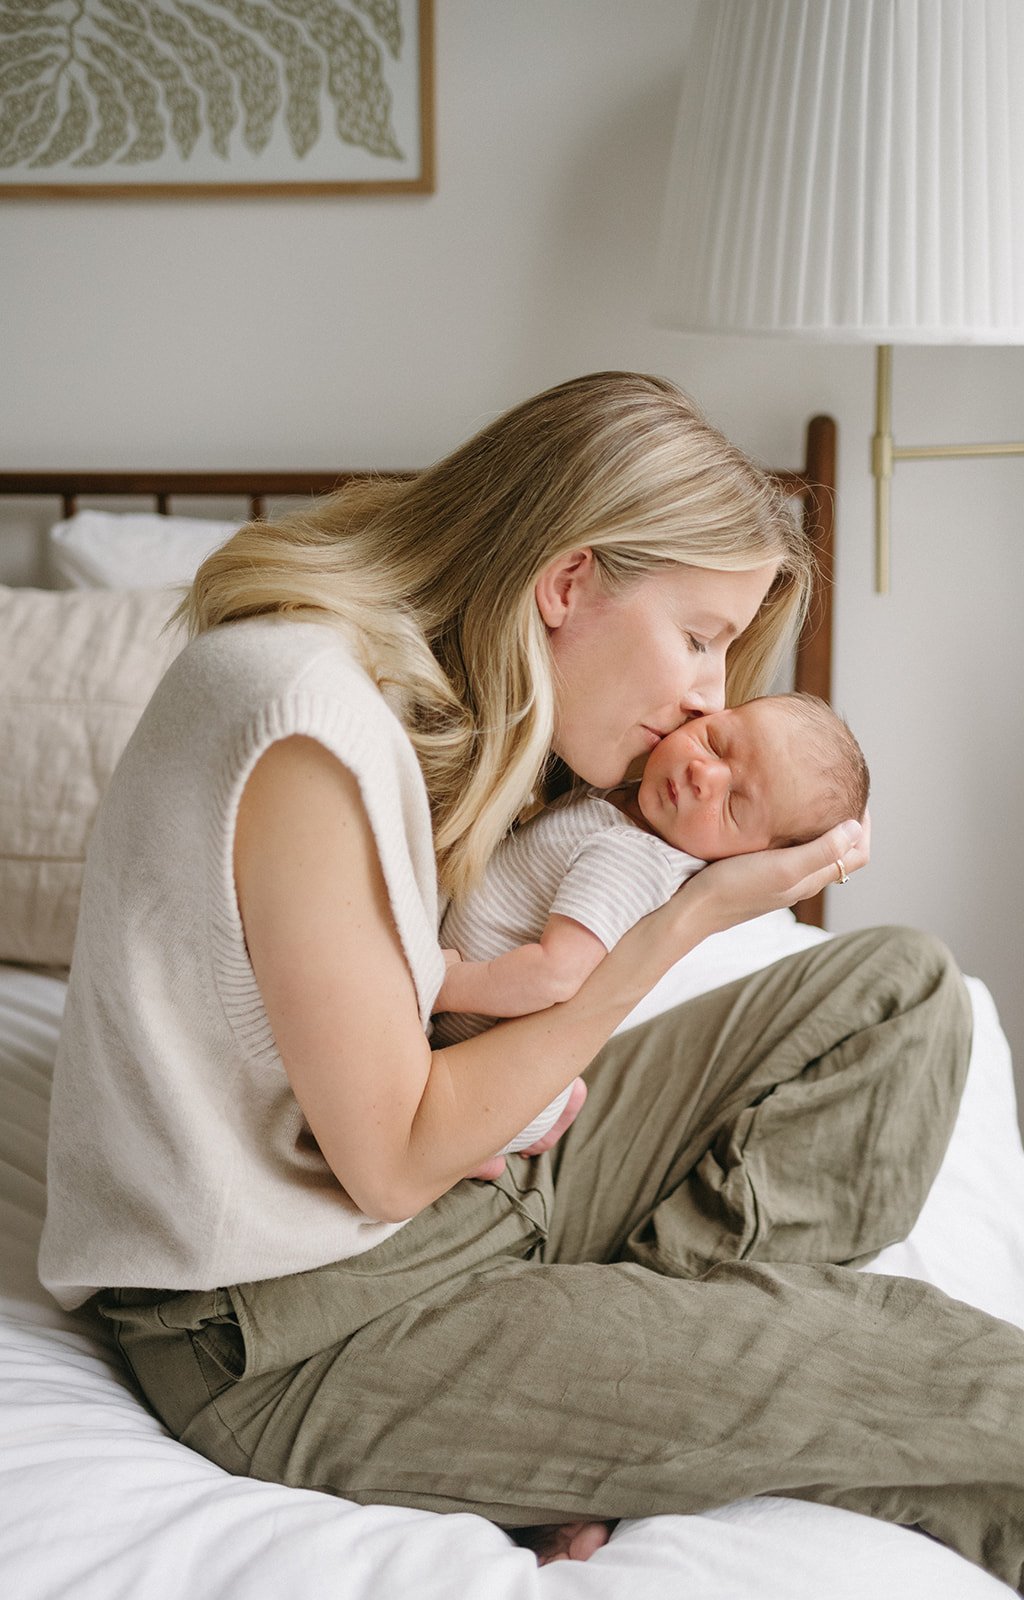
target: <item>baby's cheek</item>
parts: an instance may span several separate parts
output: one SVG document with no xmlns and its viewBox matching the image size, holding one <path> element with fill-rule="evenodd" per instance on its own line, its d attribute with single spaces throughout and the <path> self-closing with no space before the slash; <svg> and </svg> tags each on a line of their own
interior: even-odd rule
<svg viewBox="0 0 1024 1600">
<path fill-rule="evenodd" d="M 694 806 L 688 817 L 681 819 L 682 824 L 678 841 L 678 847 L 693 855 L 707 860 L 716 859 L 734 848 L 722 825 L 720 809 L 713 804 L 709 805 L 700 804 Z"/>
<path fill-rule="evenodd" d="M 727 829 L 723 823 L 719 812 L 710 812 L 705 814 L 703 829 L 703 843 L 699 854 L 708 859 L 716 859 L 735 852 L 744 846 L 739 844 L 735 832 Z"/>
</svg>

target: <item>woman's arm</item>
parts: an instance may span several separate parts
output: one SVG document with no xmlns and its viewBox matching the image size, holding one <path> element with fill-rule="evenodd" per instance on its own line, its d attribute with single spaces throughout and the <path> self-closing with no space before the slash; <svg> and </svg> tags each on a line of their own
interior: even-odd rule
<svg viewBox="0 0 1024 1600">
<path fill-rule="evenodd" d="M 523 945 L 485 962 L 450 961 L 435 1006 L 435 1011 L 473 1013 L 496 1018 L 513 1018 L 541 1010 L 572 997 L 607 952 L 600 938 L 575 920 L 555 913 L 549 919 L 538 942 Z"/>
<path fill-rule="evenodd" d="M 853 870 L 864 860 L 838 829 L 811 845 L 722 862 L 706 869 L 624 936 L 570 1001 L 500 1024 L 473 1039 L 432 1053 L 419 1021 L 414 985 L 396 931 L 373 837 L 354 777 L 315 740 L 293 737 L 271 746 L 254 768 L 241 799 L 235 838 L 235 876 L 240 911 L 253 968 L 289 1081 L 327 1162 L 354 1203 L 374 1218 L 402 1220 L 430 1204 L 504 1145 L 589 1064 L 616 1027 L 673 964 L 710 932 L 815 893 L 831 880 L 837 855 Z M 720 891 L 714 892 L 713 875 L 725 872 Z"/>
</svg>

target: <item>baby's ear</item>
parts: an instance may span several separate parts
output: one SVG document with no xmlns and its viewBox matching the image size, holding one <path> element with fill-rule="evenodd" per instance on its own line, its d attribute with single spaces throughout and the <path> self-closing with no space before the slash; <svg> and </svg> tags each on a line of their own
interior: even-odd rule
<svg viewBox="0 0 1024 1600">
<path fill-rule="evenodd" d="M 561 626 L 594 581 L 594 560 L 590 548 L 582 548 L 567 553 L 551 562 L 543 569 L 535 584 L 535 598 L 541 618 L 546 627 L 553 629 Z"/>
</svg>

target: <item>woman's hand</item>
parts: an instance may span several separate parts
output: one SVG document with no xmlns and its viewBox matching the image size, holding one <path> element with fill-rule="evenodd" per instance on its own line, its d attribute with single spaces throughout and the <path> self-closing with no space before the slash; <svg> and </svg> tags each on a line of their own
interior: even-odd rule
<svg viewBox="0 0 1024 1600">
<path fill-rule="evenodd" d="M 735 856 L 710 864 L 682 886 L 673 899 L 686 904 L 691 913 L 697 908 L 707 933 L 718 932 L 771 911 L 792 906 L 839 882 L 839 862 L 849 877 L 866 865 L 869 857 L 870 825 L 866 815 L 864 825 L 850 819 L 807 844 Z"/>
</svg>

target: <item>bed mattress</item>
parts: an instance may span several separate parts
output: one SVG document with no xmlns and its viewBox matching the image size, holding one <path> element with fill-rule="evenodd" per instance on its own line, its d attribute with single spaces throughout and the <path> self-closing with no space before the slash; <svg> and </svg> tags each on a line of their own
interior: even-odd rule
<svg viewBox="0 0 1024 1600">
<path fill-rule="evenodd" d="M 172 1439 L 142 1405 L 94 1317 L 59 1311 L 36 1283 L 35 1258 L 44 1209 L 45 1138 L 50 1075 L 65 990 L 59 973 L 0 965 L 0 1230 L 0 1592 L 16 1600 L 340 1600 L 623 1600 L 977 1600 L 996 1600 L 1012 1591 L 929 1538 L 841 1510 L 773 1497 L 740 1502 L 700 1516 L 663 1516 L 619 1524 L 609 1544 L 585 1564 L 560 1563 L 540 1569 L 498 1529 L 477 1517 L 355 1505 L 327 1495 L 232 1477 Z M 1009 1052 L 991 998 L 981 981 L 969 980 L 976 1028 L 971 1069 L 951 1147 L 921 1216 L 908 1240 L 886 1250 L 867 1270 L 914 1276 L 1024 1328 L 1024 1155 L 1018 1133 Z M 824 937 L 781 911 L 707 942 L 672 971 L 625 1025 Z"/>
</svg>

